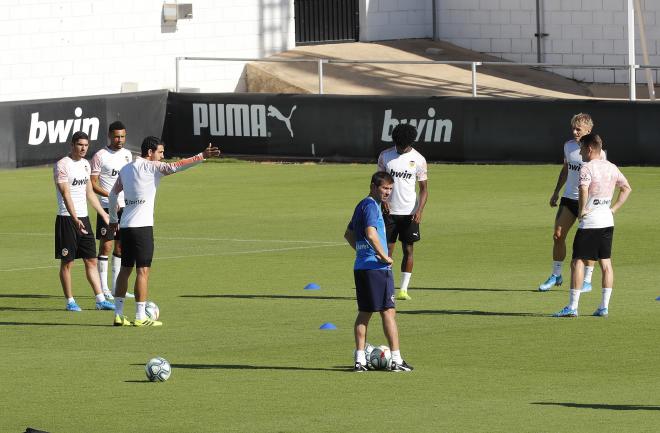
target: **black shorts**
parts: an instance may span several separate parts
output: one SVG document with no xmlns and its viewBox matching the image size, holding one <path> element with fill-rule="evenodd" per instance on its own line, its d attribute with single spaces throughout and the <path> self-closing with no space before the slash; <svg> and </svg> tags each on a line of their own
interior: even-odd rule
<svg viewBox="0 0 660 433">
<path fill-rule="evenodd" d="M 418 223 L 412 221 L 412 215 L 392 215 L 386 214 L 384 217 L 388 245 L 396 242 L 398 238 L 401 242 L 408 243 L 413 243 L 418 241 L 421 239 L 419 225 Z"/>
<path fill-rule="evenodd" d="M 354 277 L 356 289 L 357 302 L 359 311 L 368 312 L 378 312 L 395 307 L 394 296 L 394 283 L 392 270 L 386 269 L 376 269 L 374 270 L 354 270 Z"/>
<path fill-rule="evenodd" d="M 614 227 L 607 227 L 605 228 L 583 229 L 578 229 L 575 235 L 573 246 L 573 259 L 595 260 L 602 259 L 610 259 L 611 253 Z"/>
<path fill-rule="evenodd" d="M 110 240 L 114 240 L 114 234 L 108 232 L 108 227 L 103 220 L 97 213 L 96 224 L 96 239 L 99 240 L 103 239 Z M 123 208 L 120 208 L 118 212 L 118 222 L 121 221 L 121 216 L 123 212 Z M 108 213 L 108 209 L 104 208 L 104 212 Z"/>
<path fill-rule="evenodd" d="M 120 228 L 120 237 L 122 248 L 121 267 L 151 267 L 154 249 L 153 226 L 144 227 Z"/>
<path fill-rule="evenodd" d="M 559 216 L 561 211 L 561 207 L 566 207 L 573 215 L 576 219 L 578 216 L 578 206 L 579 208 L 578 200 L 570 199 L 571 198 L 562 197 L 560 201 L 559 208 L 557 214 L 557 219 Z"/>
<path fill-rule="evenodd" d="M 68 262 L 80 258 L 87 259 L 96 257 L 96 249 L 93 231 L 88 217 L 83 217 L 79 218 L 83 223 L 88 234 L 84 234 L 79 231 L 73 221 L 72 216 L 63 216 L 57 215 L 55 225 L 55 258 Z"/>
</svg>

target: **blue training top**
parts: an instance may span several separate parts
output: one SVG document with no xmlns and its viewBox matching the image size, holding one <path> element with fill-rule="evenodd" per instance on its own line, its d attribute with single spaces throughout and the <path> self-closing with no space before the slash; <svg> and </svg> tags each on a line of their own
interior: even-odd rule
<svg viewBox="0 0 660 433">
<path fill-rule="evenodd" d="M 387 252 L 387 244 L 385 226 L 380 204 L 370 196 L 359 202 L 356 207 L 348 228 L 353 231 L 356 241 L 356 257 L 354 265 L 354 269 L 390 269 L 390 265 L 380 262 L 376 257 L 376 253 L 373 247 L 368 241 L 365 236 L 365 229 L 370 226 L 376 228 L 381 246 Z"/>
</svg>

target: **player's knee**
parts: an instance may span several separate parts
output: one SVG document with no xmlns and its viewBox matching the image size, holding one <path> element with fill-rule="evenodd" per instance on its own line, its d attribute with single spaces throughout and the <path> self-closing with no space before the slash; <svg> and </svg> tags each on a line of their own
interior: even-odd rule
<svg viewBox="0 0 660 433">
<path fill-rule="evenodd" d="M 556 242 L 563 242 L 565 239 L 565 233 L 560 229 L 555 229 L 554 233 L 553 234 L 553 240 Z"/>
</svg>

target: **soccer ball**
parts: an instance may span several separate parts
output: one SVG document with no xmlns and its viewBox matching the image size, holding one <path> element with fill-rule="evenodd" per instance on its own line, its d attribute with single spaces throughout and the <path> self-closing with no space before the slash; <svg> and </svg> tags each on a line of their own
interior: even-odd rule
<svg viewBox="0 0 660 433">
<path fill-rule="evenodd" d="M 149 360 L 145 366 L 146 375 L 149 380 L 153 382 L 162 382 L 167 381 L 171 374 L 171 367 L 168 361 L 161 357 L 156 357 Z"/>
<path fill-rule="evenodd" d="M 159 308 L 154 302 L 150 301 L 147 301 L 145 305 L 145 312 L 148 318 L 152 320 L 158 320 L 159 316 Z"/>
<path fill-rule="evenodd" d="M 386 369 L 390 367 L 392 358 L 390 349 L 386 346 L 382 345 L 373 349 L 369 357 L 369 364 L 372 368 L 377 370 L 382 369 Z"/>
</svg>

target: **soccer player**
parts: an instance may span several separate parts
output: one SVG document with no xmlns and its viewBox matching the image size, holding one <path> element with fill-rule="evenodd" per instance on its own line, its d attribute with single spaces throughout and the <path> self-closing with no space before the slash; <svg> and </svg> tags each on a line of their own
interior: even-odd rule
<svg viewBox="0 0 660 433">
<path fill-rule="evenodd" d="M 358 311 L 354 327 L 355 342 L 356 346 L 354 372 L 367 372 L 365 349 L 368 325 L 373 312 L 380 312 L 384 332 L 390 346 L 392 355 L 391 372 L 412 371 L 413 367 L 406 363 L 400 355 L 398 330 L 395 318 L 396 313 L 394 299 L 394 283 L 391 268 L 392 260 L 385 249 L 386 241 L 386 233 L 381 204 L 387 201 L 393 190 L 394 179 L 387 172 L 377 172 L 372 176 L 369 195 L 356 206 L 351 220 L 345 232 L 344 237 L 356 252 L 356 258 L 354 264 L 354 277 L 356 288 Z"/>
<path fill-rule="evenodd" d="M 578 306 L 584 271 L 587 262 L 598 260 L 602 270 L 602 298 L 600 306 L 592 315 L 601 317 L 608 316 L 608 307 L 613 285 L 614 276 L 611 260 L 611 254 L 614 226 L 614 215 L 625 202 L 631 193 L 631 188 L 626 178 L 614 164 L 601 158 L 602 140 L 597 134 L 587 134 L 580 139 L 580 153 L 585 163 L 580 170 L 579 183 L 579 204 L 578 211 L 579 225 L 574 239 L 571 269 L 571 287 L 568 305 L 552 316 L 557 317 L 578 317 Z M 612 204 L 614 192 L 618 186 L 619 192 L 616 201 Z"/>
<path fill-rule="evenodd" d="M 162 322 L 149 319 L 145 312 L 145 305 L 148 298 L 148 283 L 154 248 L 153 230 L 155 197 L 158 186 L 162 177 L 183 171 L 196 165 L 211 157 L 218 157 L 220 153 L 219 149 L 210 145 L 202 152 L 192 157 L 173 163 L 161 162 L 164 154 L 164 145 L 158 137 L 149 136 L 144 139 L 141 145 L 141 156 L 121 169 L 118 178 L 109 195 L 110 224 L 109 229 L 114 233 L 120 228 L 119 234 L 122 244 L 121 269 L 118 276 L 115 297 L 116 312 L 114 322 L 114 326 L 131 326 L 130 321 L 123 315 L 124 301 L 128 286 L 128 281 L 134 265 L 136 269 L 136 279 L 134 289 L 136 304 L 136 316 L 132 326 L 161 326 Z M 117 199 L 123 190 L 125 206 L 120 222 L 117 210 Z"/>
<path fill-rule="evenodd" d="M 54 167 L 54 181 L 56 189 L 58 208 L 58 213 L 55 224 L 55 258 L 60 260 L 60 280 L 66 301 L 66 311 L 81 312 L 82 310 L 74 299 L 72 290 L 71 271 L 75 258 L 82 258 L 85 266 L 86 275 L 94 293 L 96 302 L 96 309 L 103 310 L 114 310 L 114 305 L 106 300 L 102 290 L 97 267 L 95 244 L 93 231 L 89 222 L 87 205 L 89 201 L 94 209 L 96 209 L 102 219 L 108 221 L 108 216 L 101 206 L 93 191 L 90 181 L 90 166 L 88 161 L 84 158 L 89 147 L 89 138 L 87 134 L 79 131 L 73 134 L 71 142 L 71 150 L 69 155 L 59 160 Z"/>
<path fill-rule="evenodd" d="M 558 210 L 556 214 L 553 236 L 553 261 L 552 272 L 545 282 L 539 285 L 538 290 L 544 292 L 551 290 L 553 286 L 558 286 L 563 283 L 562 272 L 563 262 L 566 256 L 566 238 L 578 215 L 578 193 L 579 173 L 583 162 L 581 157 L 579 140 L 584 136 L 590 133 L 593 128 L 593 121 L 589 114 L 581 113 L 572 116 L 571 123 L 573 138 L 564 144 L 564 162 L 554 190 L 550 200 L 550 207 L 556 207 L 561 188 L 565 185 L 564 192 L 559 204 Z M 592 290 L 591 280 L 594 267 L 591 261 L 585 268 L 585 279 L 581 289 L 584 293 Z"/>
<path fill-rule="evenodd" d="M 106 213 L 108 212 L 108 194 L 116 181 L 120 168 L 132 161 L 132 155 L 130 151 L 124 148 L 126 137 L 126 129 L 122 121 L 116 121 L 110 124 L 108 132 L 109 145 L 97 151 L 91 161 L 91 181 L 94 192 L 99 196 L 100 202 Z M 113 233 L 109 232 L 107 224 L 101 216 L 97 214 L 96 225 L 96 237 L 99 241 L 98 256 L 98 269 L 104 294 L 108 300 L 112 300 L 116 289 L 116 281 L 121 265 L 121 243 L 119 239 L 114 239 Z M 108 256 L 112 250 L 112 291 L 109 290 L 107 281 L 108 277 Z M 124 205 L 123 195 L 121 192 L 118 198 L 119 209 L 118 216 L 120 220 Z M 134 297 L 129 292 L 126 297 Z"/>
<path fill-rule="evenodd" d="M 392 256 L 397 237 L 401 242 L 403 255 L 401 265 L 401 284 L 395 295 L 397 300 L 410 300 L 408 293 L 408 286 L 411 278 L 413 267 L 413 249 L 414 243 L 420 240 L 420 224 L 428 196 L 427 179 L 427 164 L 425 158 L 416 150 L 412 146 L 417 137 L 417 131 L 415 127 L 409 124 L 399 124 L 393 129 L 392 136 L 395 146 L 385 150 L 378 156 L 378 170 L 388 172 L 394 179 L 394 187 L 389 202 L 384 202 L 385 221 L 387 233 L 388 253 Z M 419 187 L 419 199 L 416 192 L 416 183 Z"/>
</svg>

